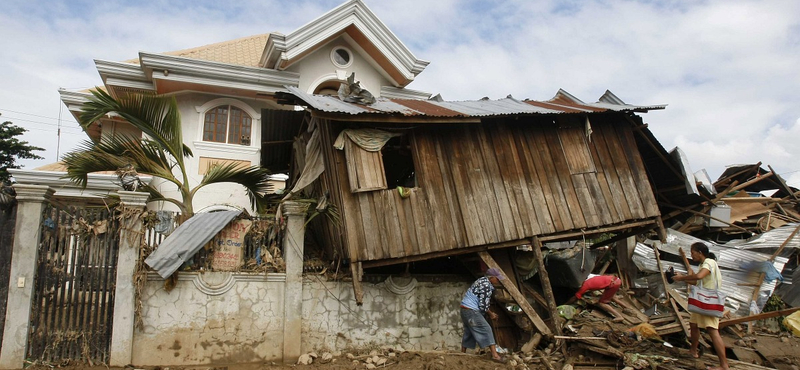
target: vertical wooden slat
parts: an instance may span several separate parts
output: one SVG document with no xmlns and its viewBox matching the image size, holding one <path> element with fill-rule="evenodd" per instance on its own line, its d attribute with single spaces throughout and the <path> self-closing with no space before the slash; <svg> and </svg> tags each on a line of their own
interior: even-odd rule
<svg viewBox="0 0 800 370">
<path fill-rule="evenodd" d="M 383 258 L 390 258 L 393 245 L 397 243 L 397 238 L 393 239 L 389 238 L 391 225 L 387 225 L 387 220 L 393 217 L 388 212 L 383 195 L 388 191 L 382 190 L 384 191 L 376 191 L 367 193 L 367 198 L 374 213 L 375 223 L 379 226 L 371 231 L 378 234 L 379 240 L 378 244 L 371 247 L 373 249 Z"/>
<path fill-rule="evenodd" d="M 557 176 L 555 167 L 550 156 L 547 142 L 544 136 L 546 132 L 540 127 L 532 127 L 524 132 L 528 135 L 528 141 L 533 147 L 531 154 L 537 166 L 541 165 L 542 171 L 539 176 L 540 180 L 544 179 L 548 185 L 548 192 L 544 194 L 547 199 L 554 199 L 554 204 L 550 209 L 558 212 L 560 223 L 556 223 L 558 230 L 570 230 L 576 227 L 570 214 L 570 211 L 566 197 Z"/>
<path fill-rule="evenodd" d="M 646 217 L 640 197 L 635 183 L 634 183 L 631 171 L 628 165 L 625 152 L 621 148 L 622 143 L 620 138 L 611 125 L 604 125 L 600 127 L 603 130 L 607 148 L 618 174 L 620 183 L 623 189 L 623 194 L 631 210 L 632 218 L 640 219 Z"/>
<path fill-rule="evenodd" d="M 498 208 L 497 199 L 492 194 L 494 191 L 489 182 L 480 148 L 478 133 L 481 127 L 476 127 L 470 126 L 465 132 L 468 140 L 462 143 L 466 150 L 465 156 L 470 175 L 468 179 L 478 207 L 478 215 L 484 230 L 484 234 L 487 243 L 495 243 L 500 242 L 503 228 Z"/>
<path fill-rule="evenodd" d="M 460 207 L 457 196 L 455 181 L 450 168 L 452 164 L 449 153 L 444 150 L 443 137 L 448 135 L 442 135 L 427 131 L 425 136 L 419 136 L 415 135 L 415 141 L 420 142 L 429 142 L 435 151 L 430 152 L 434 155 L 424 160 L 434 162 L 432 167 L 438 167 L 438 173 L 442 181 L 443 193 L 440 193 L 447 207 L 449 216 L 449 222 L 452 226 L 455 246 L 466 246 L 468 238 L 467 236 L 466 225 L 463 221 L 463 214 Z M 421 191 L 425 191 L 424 187 Z"/>
<path fill-rule="evenodd" d="M 577 196 L 568 167 L 561 148 L 561 143 L 558 138 L 557 132 L 555 128 L 543 129 L 545 142 L 547 143 L 551 162 L 554 168 L 553 176 L 557 177 L 566 199 L 570 214 L 575 228 L 583 228 L 587 226 L 582 205 Z"/>
<path fill-rule="evenodd" d="M 616 222 L 611 215 L 613 210 L 608 207 L 609 202 L 605 197 L 605 195 L 599 183 L 596 173 L 587 173 L 582 175 L 577 175 L 583 177 L 589 191 L 592 202 L 593 201 L 600 220 L 599 219 L 601 225 L 608 225 Z"/>
<path fill-rule="evenodd" d="M 516 169 L 506 175 L 510 176 L 509 183 L 514 189 L 517 198 L 518 206 L 528 208 L 528 218 L 531 224 L 525 235 L 538 235 L 554 231 L 556 219 L 561 226 L 559 214 L 554 208 L 555 200 L 551 197 L 546 197 L 545 193 L 549 193 L 549 186 L 546 179 L 540 177 L 542 166 L 536 162 L 530 148 L 529 136 L 520 130 L 519 126 L 512 127 L 508 123 L 500 126 L 495 145 L 502 145 L 511 149 L 506 161 L 508 168 Z"/>
<path fill-rule="evenodd" d="M 440 171 L 439 162 L 437 158 L 435 145 L 431 139 L 423 140 L 417 140 L 415 134 L 410 142 L 415 156 L 418 178 L 420 182 L 420 189 L 426 193 L 430 209 L 437 211 L 427 214 L 437 231 L 434 235 L 436 239 L 433 248 L 437 250 L 447 250 L 457 247 L 455 224 L 449 221 L 452 217 L 450 213 L 452 209 L 448 204 L 445 181 L 444 177 Z"/>
<path fill-rule="evenodd" d="M 454 195 L 460 207 L 460 211 L 465 228 L 467 240 L 465 245 L 479 245 L 486 244 L 487 240 L 483 228 L 483 221 L 480 217 L 479 206 L 476 201 L 470 181 L 471 176 L 467 162 L 467 158 L 459 144 L 464 142 L 467 138 L 463 133 L 457 132 L 452 132 L 449 139 L 442 140 L 443 149 L 452 156 L 449 162 L 453 164 L 449 167 L 451 171 L 454 182 Z"/>
<path fill-rule="evenodd" d="M 498 164 L 498 157 L 500 153 L 511 148 L 497 147 L 491 145 L 489 134 L 485 128 L 476 130 L 480 153 L 483 159 L 483 169 L 482 174 L 487 182 L 487 189 L 489 197 L 497 208 L 496 221 L 499 225 L 497 228 L 500 240 L 508 240 L 519 239 L 524 236 L 524 228 L 522 222 L 523 217 L 519 217 L 518 214 L 524 211 L 527 217 L 527 208 L 521 209 L 517 208 L 517 212 L 512 211 L 512 205 L 509 196 L 506 191 L 503 176 Z"/>
<path fill-rule="evenodd" d="M 602 198 L 599 199 L 593 198 L 588 185 L 586 182 L 583 174 L 578 174 L 570 176 L 573 187 L 581 208 L 587 227 L 597 227 L 603 225 L 600 219 L 599 212 L 596 208 L 596 202 L 602 200 Z"/>
<path fill-rule="evenodd" d="M 623 143 L 622 147 L 626 154 L 627 162 L 631 170 L 631 174 L 644 208 L 645 215 L 648 217 L 660 215 L 650 182 L 646 173 L 639 150 L 633 135 L 632 128 L 627 125 L 617 125 L 616 130 Z"/>
<path fill-rule="evenodd" d="M 604 170 L 604 175 L 614 206 L 618 213 L 621 220 L 629 220 L 633 218 L 633 214 L 625 196 L 624 190 L 615 164 L 608 149 L 609 145 L 608 142 L 611 141 L 611 145 L 618 145 L 614 137 L 609 137 L 608 130 L 603 129 L 605 124 L 593 126 L 595 130 L 593 137 L 593 142 L 597 155 L 597 159 Z"/>
<path fill-rule="evenodd" d="M 595 134 L 589 145 L 597 172 L 593 174 L 586 174 L 587 182 L 592 187 L 597 187 L 595 191 L 599 191 L 602 196 L 598 196 L 598 199 L 602 199 L 602 204 L 597 206 L 605 209 L 604 213 L 610 218 L 609 223 L 617 223 L 623 221 L 619 197 L 613 196 L 606 178 L 606 169 L 602 166 L 595 142 L 600 134 Z"/>
</svg>

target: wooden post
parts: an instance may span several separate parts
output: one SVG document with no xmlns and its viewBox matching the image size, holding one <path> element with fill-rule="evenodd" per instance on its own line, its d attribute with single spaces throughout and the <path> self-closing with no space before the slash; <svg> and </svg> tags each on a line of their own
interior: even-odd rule
<svg viewBox="0 0 800 370">
<path fill-rule="evenodd" d="M 538 237 L 533 237 L 532 240 L 533 252 L 538 265 L 538 273 L 545 297 L 547 301 L 555 333 L 558 335 L 562 334 L 559 322 L 559 317 L 552 288 L 547 271 L 545 266 L 541 249 L 543 245 Z"/>
<path fill-rule="evenodd" d="M 363 275 L 362 265 L 361 262 L 350 263 L 350 267 L 352 274 L 353 285 L 356 304 L 359 306 L 363 305 L 363 289 L 361 284 L 361 280 Z"/>
<path fill-rule="evenodd" d="M 536 328 L 543 334 L 549 337 L 552 336 L 552 332 L 538 315 L 533 308 L 527 301 L 522 293 L 517 288 L 495 261 L 488 252 L 484 251 L 479 253 L 479 255 L 486 265 L 491 268 L 495 268 L 502 272 L 505 278 L 500 281 L 512 297 L 526 314 Z"/>
</svg>

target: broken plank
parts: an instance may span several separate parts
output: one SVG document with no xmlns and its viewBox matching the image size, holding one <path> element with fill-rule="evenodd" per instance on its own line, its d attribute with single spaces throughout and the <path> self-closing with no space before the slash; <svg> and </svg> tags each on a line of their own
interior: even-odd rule
<svg viewBox="0 0 800 370">
<path fill-rule="evenodd" d="M 610 346 L 606 347 L 599 347 L 594 345 L 583 343 L 578 343 L 577 346 L 584 349 L 610 357 L 617 358 L 623 358 L 624 354 L 618 350 Z"/>
<path fill-rule="evenodd" d="M 733 319 L 721 321 L 719 323 L 720 328 L 731 325 L 753 321 L 765 319 L 775 317 L 788 315 L 796 311 L 800 310 L 800 306 L 787 309 L 774 311 Z"/>
<path fill-rule="evenodd" d="M 519 291 L 512 281 L 510 281 L 506 275 L 489 253 L 484 251 L 485 252 L 479 252 L 479 255 L 486 265 L 491 268 L 496 268 L 503 273 L 504 279 L 500 280 L 501 283 L 515 300 L 522 310 L 528 317 L 534 325 L 543 335 L 552 336 L 552 332 L 542 320 L 525 298 L 523 294 Z"/>
</svg>

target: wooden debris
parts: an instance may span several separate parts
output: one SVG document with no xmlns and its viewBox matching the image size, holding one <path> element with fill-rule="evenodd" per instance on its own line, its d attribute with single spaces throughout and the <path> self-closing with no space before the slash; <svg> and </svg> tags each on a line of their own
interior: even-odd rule
<svg viewBox="0 0 800 370">
<path fill-rule="evenodd" d="M 744 323 L 759 320 L 775 317 L 788 315 L 796 311 L 800 310 L 800 307 L 791 308 L 782 310 L 767 312 L 759 314 L 733 319 L 720 321 L 719 326 L 720 328 L 736 324 Z"/>
<path fill-rule="evenodd" d="M 541 333 L 546 336 L 552 336 L 552 332 L 533 309 L 523 295 L 517 288 L 515 284 L 507 278 L 500 280 L 500 281 L 509 293 L 538 330 Z M 484 251 L 479 253 L 479 255 L 486 265 L 492 268 L 496 268 L 502 272 L 503 271 L 489 253 Z"/>
</svg>

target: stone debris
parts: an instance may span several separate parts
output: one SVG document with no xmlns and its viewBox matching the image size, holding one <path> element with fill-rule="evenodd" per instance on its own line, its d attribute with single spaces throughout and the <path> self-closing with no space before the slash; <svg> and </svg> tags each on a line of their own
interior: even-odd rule
<svg viewBox="0 0 800 370">
<path fill-rule="evenodd" d="M 313 363 L 314 359 L 311 355 L 307 354 L 302 354 L 298 359 L 297 364 L 300 365 L 309 365 Z"/>
</svg>

